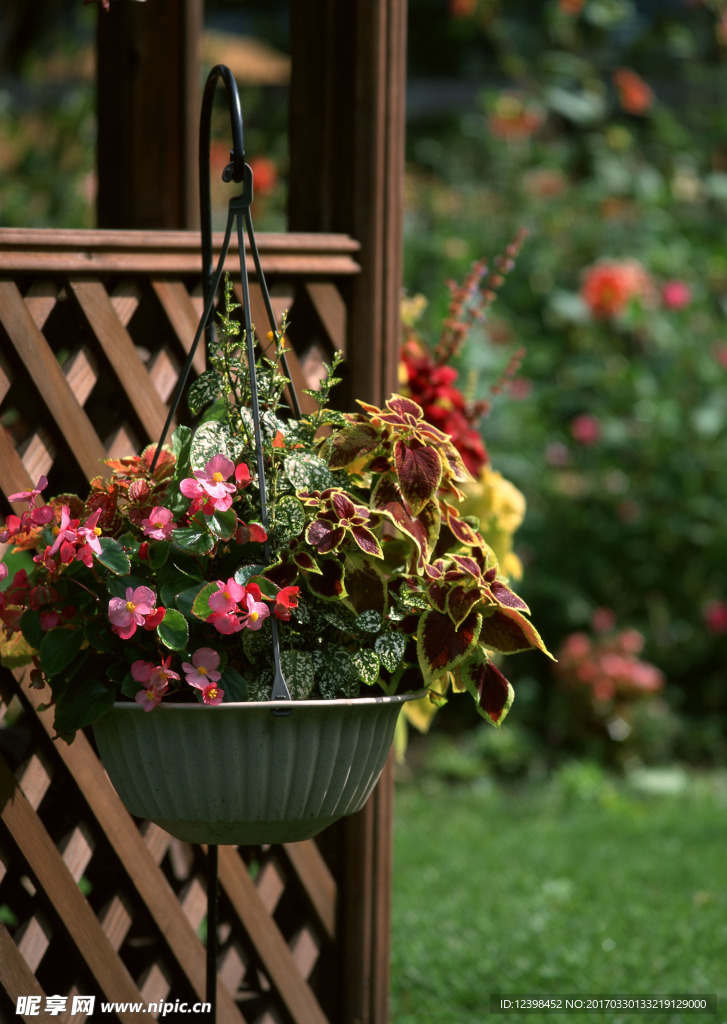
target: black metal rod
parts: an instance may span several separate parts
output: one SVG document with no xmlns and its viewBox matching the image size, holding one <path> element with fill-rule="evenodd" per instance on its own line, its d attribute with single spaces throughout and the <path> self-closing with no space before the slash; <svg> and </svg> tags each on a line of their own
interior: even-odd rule
<svg viewBox="0 0 727 1024">
<path fill-rule="evenodd" d="M 206 970 L 206 1000 L 210 1005 L 210 1018 L 211 1024 L 216 1023 L 217 1003 L 218 945 L 219 908 L 218 845 L 209 845 L 207 861 L 207 903 Z"/>
</svg>

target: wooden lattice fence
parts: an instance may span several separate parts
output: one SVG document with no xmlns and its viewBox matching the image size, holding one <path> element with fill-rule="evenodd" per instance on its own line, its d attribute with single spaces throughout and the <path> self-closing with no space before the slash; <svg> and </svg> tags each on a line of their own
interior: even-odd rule
<svg viewBox="0 0 727 1024">
<path fill-rule="evenodd" d="M 152 824 L 133 821 L 119 801 L 95 753 L 91 737 L 80 733 L 70 747 L 52 739 L 52 713 L 39 710 L 46 694 L 31 687 L 24 671 L 1 671 L 0 686 L 0 1021 L 22 1019 L 82 1022 L 87 1016 L 76 997 L 95 996 L 95 1018 L 139 1022 L 159 1015 L 130 1008 L 103 1018 L 101 1001 L 131 1004 L 196 1003 L 205 999 L 205 953 L 201 933 L 206 918 L 206 849 L 180 843 Z M 172 392 L 203 308 L 199 248 L 194 233 L 0 231 L 0 515 L 12 511 L 5 495 L 33 486 L 42 473 L 49 477 L 48 493 L 79 489 L 98 471 L 100 458 L 134 452 L 160 436 Z M 225 1024 L 325 1024 L 377 1020 L 375 1003 L 386 997 L 370 983 L 377 957 L 385 957 L 389 860 L 376 851 L 390 829 L 390 778 L 359 819 L 330 830 L 318 841 L 255 849 L 220 847 L 220 952 L 217 1019 Z M 347 288 L 358 272 L 356 243 L 344 235 L 267 235 L 258 240 L 276 311 L 290 310 L 291 371 L 299 390 L 315 379 L 320 360 L 347 343 Z M 15 1015 L 18 998 L 37 997 L 38 1014 Z M 261 298 L 252 280 L 252 321 L 264 322 Z"/>
</svg>

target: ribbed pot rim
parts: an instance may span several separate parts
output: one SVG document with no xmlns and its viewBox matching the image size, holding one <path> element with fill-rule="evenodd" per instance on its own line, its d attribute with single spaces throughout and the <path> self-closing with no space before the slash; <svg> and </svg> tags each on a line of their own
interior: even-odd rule
<svg viewBox="0 0 727 1024">
<path fill-rule="evenodd" d="M 162 702 L 154 708 L 154 713 L 173 711 L 171 710 L 217 712 L 227 709 L 248 709 L 293 710 L 297 708 L 314 708 L 335 707 L 340 708 L 354 706 L 399 704 L 424 697 L 427 692 L 426 687 L 418 691 L 403 694 L 387 695 L 372 697 L 302 700 L 294 700 L 227 702 L 216 705 L 208 705 L 193 703 Z M 147 713 L 142 706 L 134 702 L 120 702 L 111 705 L 114 710 L 130 711 Z"/>
</svg>

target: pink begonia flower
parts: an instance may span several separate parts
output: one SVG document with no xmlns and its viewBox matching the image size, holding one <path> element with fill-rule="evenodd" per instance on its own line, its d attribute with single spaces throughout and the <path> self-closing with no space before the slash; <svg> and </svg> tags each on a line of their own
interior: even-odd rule
<svg viewBox="0 0 727 1024">
<path fill-rule="evenodd" d="M 141 586 L 135 589 L 130 587 L 126 589 L 126 598 L 111 598 L 109 602 L 108 615 L 113 631 L 123 639 L 128 639 L 135 633 L 137 626 L 143 625 L 146 616 L 153 612 L 156 599 L 154 592 L 149 587 Z"/>
<path fill-rule="evenodd" d="M 61 519 L 54 542 L 50 548 L 49 555 L 53 555 L 60 549 L 61 562 L 66 563 L 72 561 L 75 554 L 75 544 L 78 538 L 77 529 L 79 524 L 79 520 L 71 520 L 69 506 L 63 505 L 61 511 Z"/>
<path fill-rule="evenodd" d="M 202 689 L 202 699 L 204 704 L 211 705 L 218 705 L 223 702 L 224 695 L 224 691 L 219 689 L 213 682 Z"/>
<path fill-rule="evenodd" d="M 249 629 L 256 630 L 261 628 L 265 619 L 269 616 L 270 612 L 268 607 L 264 602 L 255 599 L 254 595 L 248 591 L 240 602 L 241 620 L 243 626 Z"/>
<path fill-rule="evenodd" d="M 229 478 L 235 471 L 234 463 L 224 455 L 218 454 L 207 462 L 203 470 L 193 470 L 193 478 L 184 478 L 180 484 L 180 490 L 185 496 L 199 501 L 201 497 L 205 498 L 205 512 L 208 506 L 217 511 L 224 511 L 230 508 L 232 503 L 232 495 L 236 489 L 236 484 L 227 482 Z"/>
<path fill-rule="evenodd" d="M 664 284 L 661 290 L 662 300 L 665 307 L 671 310 L 678 310 L 684 308 L 689 305 L 692 299 L 692 293 L 690 287 L 684 282 L 680 280 L 672 280 Z"/>
<path fill-rule="evenodd" d="M 145 688 L 138 691 L 135 696 L 135 700 L 148 712 L 158 705 L 169 687 L 169 680 L 179 680 L 179 675 L 170 669 L 171 659 L 171 654 L 158 665 L 140 659 L 132 663 L 131 670 L 132 677 L 137 681 L 145 684 Z"/>
<path fill-rule="evenodd" d="M 78 541 L 82 542 L 76 553 L 76 560 L 81 561 L 90 568 L 93 562 L 93 554 L 101 555 L 102 551 L 99 539 L 101 531 L 97 525 L 101 512 L 100 506 L 87 520 L 85 524 L 76 531 Z"/>
<path fill-rule="evenodd" d="M 226 583 L 220 580 L 217 581 L 218 591 L 210 596 L 208 603 L 211 610 L 215 613 L 230 614 L 237 611 L 237 603 L 245 596 L 245 588 L 236 582 L 234 578 L 229 578 Z"/>
<path fill-rule="evenodd" d="M 174 527 L 173 514 L 170 510 L 164 507 L 155 506 L 151 511 L 148 518 L 142 520 L 141 524 L 144 534 L 155 540 L 170 540 Z"/>
<path fill-rule="evenodd" d="M 36 488 L 29 490 L 14 493 L 8 496 L 9 502 L 15 502 L 26 501 L 31 509 L 36 507 L 37 499 L 48 484 L 47 476 L 43 475 L 39 478 Z"/>
<path fill-rule="evenodd" d="M 712 633 L 718 635 L 727 633 L 727 601 L 721 600 L 715 600 L 708 603 L 703 610 L 703 619 L 708 630 Z"/>
<path fill-rule="evenodd" d="M 161 701 L 163 694 L 152 687 L 136 691 L 135 700 L 146 712 L 153 710 Z"/>
<path fill-rule="evenodd" d="M 221 673 L 217 670 L 220 660 L 219 653 L 209 648 L 200 648 L 192 655 L 192 663 L 186 662 L 182 665 L 188 683 L 197 688 L 203 690 L 210 685 L 218 681 L 221 677 Z"/>
<path fill-rule="evenodd" d="M 236 543 L 242 545 L 252 542 L 257 543 L 264 543 L 267 539 L 267 533 L 261 525 L 256 523 L 247 524 L 241 523 L 236 531 L 235 538 Z"/>
<path fill-rule="evenodd" d="M 0 563 L 0 582 L 7 577 L 9 571 L 8 566 L 4 563 Z"/>
<path fill-rule="evenodd" d="M 219 612 L 209 616 L 206 621 L 211 624 L 216 630 L 224 635 L 230 635 L 241 630 L 244 627 L 240 617 L 232 613 L 225 613 Z"/>
<path fill-rule="evenodd" d="M 21 518 L 13 514 L 9 514 L 6 518 L 4 527 L 0 532 L 0 543 L 7 543 L 20 532 L 23 526 Z"/>
</svg>

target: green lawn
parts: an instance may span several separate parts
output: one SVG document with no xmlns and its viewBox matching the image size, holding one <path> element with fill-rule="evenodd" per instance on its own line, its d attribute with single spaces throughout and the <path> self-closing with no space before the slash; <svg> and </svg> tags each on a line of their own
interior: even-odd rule
<svg viewBox="0 0 727 1024">
<path fill-rule="evenodd" d="M 608 781 L 593 767 L 570 765 L 553 780 L 512 791 L 490 782 L 453 788 L 426 776 L 397 787 L 392 938 L 391 1024 L 480 1024 L 489 1017 L 490 995 L 547 993 L 619 995 L 718 994 L 720 1008 L 717 1017 L 660 1011 L 653 1015 L 619 1013 L 582 1015 L 515 1013 L 492 1015 L 492 1021 L 608 1020 L 610 1024 L 632 1022 L 727 1021 L 727 782 L 721 778 L 695 779 L 673 771 L 650 775 L 638 786 Z"/>
</svg>

